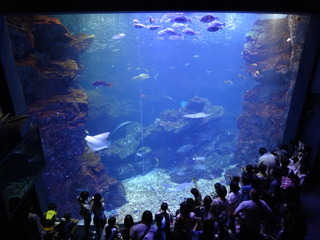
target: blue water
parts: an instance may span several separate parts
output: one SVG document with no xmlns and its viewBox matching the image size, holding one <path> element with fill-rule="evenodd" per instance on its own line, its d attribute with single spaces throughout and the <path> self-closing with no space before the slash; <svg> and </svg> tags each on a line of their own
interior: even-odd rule
<svg viewBox="0 0 320 240">
<path fill-rule="evenodd" d="M 185 24 L 199 34 L 195 36 L 187 36 L 182 33 L 182 29 L 174 28 L 171 21 L 159 22 L 166 13 L 123 13 L 68 15 L 57 16 L 68 28 L 73 34 L 78 33 L 94 34 L 94 40 L 90 48 L 83 52 L 80 59 L 83 69 L 79 74 L 78 79 L 80 86 L 86 91 L 89 100 L 87 129 L 91 136 L 115 129 L 120 123 L 128 121 L 135 122 L 147 127 L 155 123 L 163 111 L 172 109 L 177 110 L 182 107 L 191 99 L 197 96 L 209 100 L 212 105 L 223 106 L 224 114 L 213 126 L 209 126 L 202 132 L 194 132 L 190 130 L 186 136 L 164 135 L 159 138 L 151 138 L 147 141 L 141 142 L 134 152 L 126 159 L 120 160 L 100 153 L 109 173 L 117 175 L 111 171 L 121 165 L 135 162 L 140 156 L 139 147 L 150 147 L 152 151 L 152 158 L 160 161 L 153 166 L 167 169 L 172 176 L 176 174 L 177 179 L 171 179 L 173 182 L 180 179 L 179 183 L 190 182 L 186 165 L 196 170 L 196 178 L 212 178 L 213 173 L 215 177 L 221 175 L 224 167 L 228 167 L 232 162 L 236 148 L 238 131 L 237 124 L 237 119 L 242 110 L 243 97 L 246 91 L 252 89 L 257 83 L 249 78 L 244 67 L 244 61 L 241 54 L 246 40 L 245 36 L 257 19 L 284 17 L 280 15 L 267 15 L 243 13 L 209 13 L 218 18 L 226 26 L 216 32 L 207 32 L 208 23 L 203 23 L 198 20 L 208 13 L 200 12 L 189 12 L 184 15 L 191 20 Z M 154 31 L 143 28 L 132 27 L 134 18 L 144 25 L 150 25 L 149 20 L 151 15 L 157 22 L 152 25 L 160 25 L 159 29 Z M 173 28 L 179 35 L 176 39 L 171 39 L 167 36 L 163 36 L 157 33 L 166 28 Z M 96 81 L 104 81 L 108 83 L 112 83 L 112 87 L 98 87 L 91 85 Z M 131 79 L 141 74 L 147 74 L 151 77 L 142 81 Z M 191 145 L 190 150 L 180 153 L 176 150 Z M 208 170 L 209 161 L 218 166 Z M 126 132 L 122 131 L 118 136 L 125 137 Z M 114 40 L 114 36 L 122 34 L 120 38 Z"/>
<path fill-rule="evenodd" d="M 242 101 L 245 91 L 252 88 L 256 83 L 248 77 L 244 67 L 244 61 L 241 55 L 245 41 L 245 35 L 257 19 L 283 17 L 279 15 L 275 15 L 240 13 L 210 13 L 226 26 L 216 32 L 205 31 L 210 23 L 202 23 L 199 19 L 209 13 L 201 12 L 190 12 L 182 14 L 191 20 L 182 28 L 175 28 L 169 17 L 165 18 L 166 14 L 161 12 L 151 13 L 120 13 L 98 14 L 66 15 L 58 16 L 72 33 L 79 33 L 94 34 L 95 38 L 90 48 L 83 53 L 80 60 L 85 69 L 77 76 L 81 86 L 88 92 L 89 102 L 88 131 L 92 134 L 98 134 L 114 128 L 123 121 L 137 121 L 146 126 L 154 122 L 163 110 L 170 109 L 180 109 L 182 101 L 187 101 L 196 96 L 208 99 L 212 105 L 218 105 L 223 106 L 225 113 L 223 119 L 219 124 L 221 128 L 237 132 L 237 116 L 242 112 Z M 145 25 L 151 25 L 149 21 L 150 16 L 157 20 L 152 25 L 162 26 L 154 31 L 143 28 L 133 28 L 134 19 Z M 98 114 L 91 109 L 89 104 L 96 101 L 108 103 L 109 107 L 102 111 L 103 103 L 99 110 L 101 115 L 98 119 L 93 116 Z M 172 28 L 180 35 L 179 39 L 172 40 L 167 36 L 158 35 L 159 31 L 166 28 Z M 112 88 L 104 87 L 98 89 L 91 84 L 97 80 L 112 83 Z M 140 82 L 131 78 L 145 72 L 150 78 Z M 195 36 L 187 36 L 181 32 L 187 27 L 192 29 L 199 34 Z M 118 39 L 112 39 L 116 34 L 125 34 L 125 36 Z M 99 99 L 90 93 L 98 93 Z"/>
<path fill-rule="evenodd" d="M 188 13 L 187 17 L 191 20 L 186 25 L 200 34 L 196 36 L 187 36 L 181 33 L 182 29 L 172 27 L 173 22 L 159 22 L 165 13 L 130 13 L 120 14 L 79 15 L 70 23 L 65 23 L 72 32 L 82 32 L 95 35 L 95 39 L 90 49 L 81 55 L 81 62 L 84 67 L 84 71 L 80 73 L 79 80 L 82 87 L 86 90 L 92 90 L 101 91 L 104 97 L 115 102 L 129 102 L 131 109 L 140 109 L 140 96 L 142 99 L 143 122 L 150 125 L 164 109 L 179 108 L 182 101 L 187 101 L 196 96 L 209 99 L 213 105 L 220 105 L 225 108 L 226 118 L 229 116 L 227 127 L 237 130 L 235 118 L 243 110 L 241 105 L 243 93 L 254 86 L 255 82 L 249 79 L 243 68 L 244 64 L 241 54 L 245 40 L 245 35 L 255 20 L 264 16 L 256 14 L 249 14 L 213 13 L 221 22 L 227 24 L 224 28 L 216 32 L 210 32 L 206 31 L 208 24 L 198 20 L 207 13 Z M 160 29 L 154 31 L 143 28 L 137 29 L 133 27 L 133 18 L 146 25 L 149 25 L 149 15 L 158 20 L 154 25 L 161 25 Z M 171 41 L 167 36 L 163 37 L 158 35 L 158 31 L 168 27 L 172 28 L 184 38 Z M 97 89 L 91 83 L 97 80 L 112 82 L 113 88 Z M 141 73 L 149 74 L 150 78 L 142 82 L 142 91 L 140 94 L 139 83 L 131 78 Z M 104 130 L 96 126 L 88 130 L 94 132 L 99 132 Z M 124 33 L 125 37 L 114 40 L 113 35 Z M 131 116 L 139 122 L 140 114 L 136 112 Z M 240 78 L 239 74 L 243 75 L 247 80 Z"/>
</svg>

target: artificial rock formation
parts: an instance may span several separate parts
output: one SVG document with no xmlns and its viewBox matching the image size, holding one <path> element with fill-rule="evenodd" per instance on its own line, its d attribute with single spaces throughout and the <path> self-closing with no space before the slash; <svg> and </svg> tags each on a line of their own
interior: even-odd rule
<svg viewBox="0 0 320 240">
<path fill-rule="evenodd" d="M 56 18 L 40 15 L 30 15 L 26 16 L 10 16 L 6 18 L 21 82 L 32 124 L 39 127 L 41 135 L 46 162 L 46 166 L 43 176 L 50 201 L 54 202 L 58 205 L 61 212 L 71 212 L 75 217 L 78 212 L 76 198 L 80 191 L 86 189 L 92 194 L 99 192 L 112 203 L 113 207 L 122 205 L 126 202 L 123 184 L 109 176 L 106 168 L 100 161 L 100 156 L 94 153 L 88 153 L 84 144 L 88 107 L 88 100 L 85 91 L 78 86 L 77 75 L 82 68 L 79 59 L 79 55 L 88 48 L 94 39 L 93 35 L 80 34 L 72 35 L 66 27 Z"/>
<path fill-rule="evenodd" d="M 244 97 L 243 107 L 243 111 L 238 120 L 238 124 L 240 131 L 240 135 L 238 141 L 238 152 L 237 156 L 238 160 L 245 162 L 251 162 L 258 158 L 258 148 L 265 147 L 270 150 L 275 149 L 280 142 L 285 128 L 285 124 L 298 69 L 300 57 L 303 47 L 305 33 L 308 21 L 308 17 L 295 15 L 280 19 L 271 19 L 257 20 L 250 31 L 246 35 L 246 42 L 244 46 L 243 55 L 246 65 L 247 70 L 251 78 L 259 83 L 251 90 L 247 91 Z"/>
</svg>

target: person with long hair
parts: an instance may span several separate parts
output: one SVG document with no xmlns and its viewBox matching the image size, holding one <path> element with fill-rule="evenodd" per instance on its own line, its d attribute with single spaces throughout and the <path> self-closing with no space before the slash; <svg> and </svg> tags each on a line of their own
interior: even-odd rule
<svg viewBox="0 0 320 240">
<path fill-rule="evenodd" d="M 101 237 L 102 230 L 106 223 L 106 218 L 104 213 L 105 207 L 104 200 L 101 195 L 100 193 L 96 193 L 92 199 L 93 204 L 92 206 L 92 210 L 94 214 L 94 224 L 96 228 L 97 238 L 98 239 L 102 238 Z"/>
</svg>

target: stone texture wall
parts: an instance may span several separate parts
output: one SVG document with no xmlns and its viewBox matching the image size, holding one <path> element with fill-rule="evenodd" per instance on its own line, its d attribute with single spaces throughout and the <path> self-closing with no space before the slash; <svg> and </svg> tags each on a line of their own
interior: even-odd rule
<svg viewBox="0 0 320 240">
<path fill-rule="evenodd" d="M 259 147 L 265 147 L 269 150 L 276 149 L 282 139 L 292 94 L 296 79 L 301 53 L 303 48 L 305 32 L 307 28 L 308 18 L 303 16 L 292 15 L 282 19 L 273 19 L 257 20 L 250 31 L 246 35 L 246 42 L 244 46 L 243 55 L 250 78 L 258 83 L 253 89 L 246 92 L 244 97 L 242 114 L 238 117 L 238 126 L 240 130 L 240 135 L 238 141 L 238 152 L 237 156 L 238 160 L 244 163 L 253 163 L 257 162 Z"/>
<path fill-rule="evenodd" d="M 46 167 L 43 173 L 43 178 L 45 182 L 49 201 L 56 202 L 60 213 L 71 212 L 75 218 L 79 212 L 76 198 L 80 191 L 86 189 L 92 194 L 99 192 L 108 200 L 112 201 L 113 207 L 122 205 L 126 202 L 123 184 L 109 176 L 106 168 L 100 161 L 100 156 L 94 153 L 87 153 L 84 141 L 86 127 L 88 107 L 88 100 L 85 91 L 78 86 L 77 75 L 83 68 L 79 61 L 79 55 L 88 48 L 94 39 L 93 35 L 80 34 L 72 35 L 66 27 L 56 18 L 40 15 L 32 16 L 11 16 L 6 18 L 16 61 L 32 125 L 39 126 L 46 162 Z"/>
</svg>

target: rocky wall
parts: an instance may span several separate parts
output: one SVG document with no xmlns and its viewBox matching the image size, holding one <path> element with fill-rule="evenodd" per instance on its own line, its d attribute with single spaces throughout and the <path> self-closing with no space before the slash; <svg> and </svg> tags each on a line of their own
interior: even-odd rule
<svg viewBox="0 0 320 240">
<path fill-rule="evenodd" d="M 238 126 L 240 130 L 237 158 L 241 163 L 253 163 L 257 162 L 258 157 L 258 148 L 265 147 L 269 150 L 275 150 L 280 142 L 281 143 L 292 94 L 296 79 L 301 53 L 303 48 L 305 32 L 307 28 L 308 21 L 308 17 L 295 15 L 291 15 L 281 19 L 271 19 L 257 20 L 250 31 L 246 35 L 246 41 L 242 55 L 245 61 L 247 71 L 251 79 L 258 83 L 252 90 L 248 90 L 245 94 L 243 102 L 243 112 L 238 118 Z"/>
<path fill-rule="evenodd" d="M 43 178 L 45 182 L 48 196 L 50 201 L 57 203 L 59 213 L 71 212 L 76 218 L 79 212 L 76 198 L 81 190 L 87 190 L 92 194 L 99 192 L 108 200 L 112 202 L 112 207 L 120 206 L 126 202 L 123 184 L 109 176 L 106 168 L 100 161 L 100 156 L 94 153 L 88 153 L 84 144 L 88 107 L 88 101 L 86 93 L 78 84 L 77 75 L 83 68 L 79 61 L 79 55 L 89 47 L 94 39 L 94 35 L 79 34 L 73 35 L 58 19 L 42 15 L 30 15 L 28 16 L 7 16 L 7 22 L 15 58 L 32 125 L 39 126 L 46 162 Z M 107 207 L 112 208 L 108 203 Z"/>
</svg>

